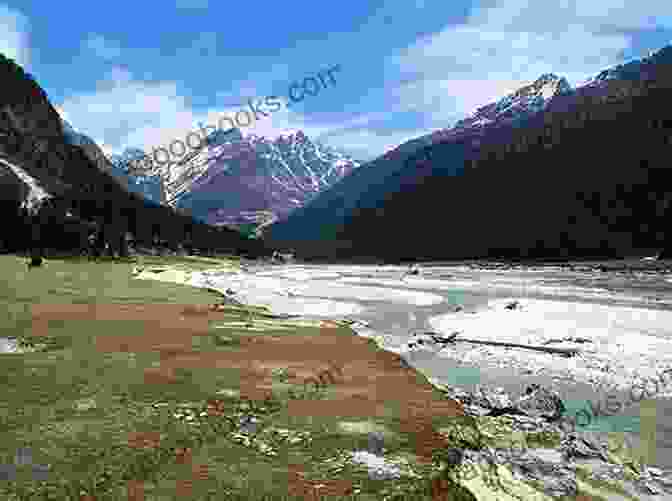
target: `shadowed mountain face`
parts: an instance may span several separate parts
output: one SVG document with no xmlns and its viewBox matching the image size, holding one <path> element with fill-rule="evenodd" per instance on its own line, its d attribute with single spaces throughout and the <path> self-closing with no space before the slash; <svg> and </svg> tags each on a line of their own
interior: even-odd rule
<svg viewBox="0 0 672 501">
<path fill-rule="evenodd" d="M 409 259 L 611 257 L 647 254 L 662 249 L 672 250 L 669 207 L 672 196 L 672 178 L 668 159 L 672 150 L 672 114 L 668 104 L 672 98 L 672 47 L 666 47 L 651 57 L 605 71 L 582 87 L 571 90 L 566 81 L 553 75 L 542 75 L 537 81 L 495 103 L 479 108 L 473 115 L 449 128 L 409 142 L 366 164 L 283 221 L 273 224 L 264 235 L 270 245 L 294 248 L 303 257 L 371 257 Z"/>
<path fill-rule="evenodd" d="M 103 172 L 114 173 L 114 165 L 109 161 L 95 142 L 87 136 L 78 132 L 66 121 L 61 119 L 64 137 L 68 144 L 80 147 L 91 161 Z M 127 178 L 120 176 L 116 178 L 124 188 L 129 191 L 129 183 Z"/>
<path fill-rule="evenodd" d="M 64 124 L 39 85 L 13 61 L 0 56 L 0 79 L 3 91 L 0 97 L 0 188 L 4 230 L 0 239 L 0 246 L 4 251 L 19 252 L 31 248 L 40 253 L 50 249 L 67 252 L 80 252 L 89 247 L 89 237 L 96 241 L 94 247 L 99 253 L 107 247 L 109 253 L 126 254 L 126 244 L 128 235 L 139 245 L 150 247 L 159 245 L 174 248 L 184 244 L 203 249 L 237 251 L 261 246 L 244 238 L 239 232 L 214 228 L 151 202 L 127 190 L 127 184 L 111 174 L 113 166 L 92 141 Z"/>
<path fill-rule="evenodd" d="M 419 166 L 409 162 L 417 152 L 442 140 L 450 138 L 457 142 L 471 138 L 477 143 L 487 126 L 512 124 L 526 116 L 543 109 L 549 102 L 549 98 L 569 89 L 568 81 L 551 74 L 542 76 L 536 81 L 499 101 L 480 108 L 470 117 L 459 122 L 452 129 L 443 129 L 407 142 L 366 164 L 330 189 L 326 190 L 304 207 L 296 211 L 284 221 L 274 224 L 267 230 L 268 238 L 283 240 L 287 239 L 310 240 L 333 239 L 345 220 L 366 209 L 374 210 L 386 199 L 396 193 L 407 191 L 413 186 L 421 183 L 428 173 L 426 164 Z M 464 166 L 459 160 L 437 166 L 441 175 L 459 175 Z M 454 149 L 457 159 L 462 157 L 462 147 Z"/>
</svg>

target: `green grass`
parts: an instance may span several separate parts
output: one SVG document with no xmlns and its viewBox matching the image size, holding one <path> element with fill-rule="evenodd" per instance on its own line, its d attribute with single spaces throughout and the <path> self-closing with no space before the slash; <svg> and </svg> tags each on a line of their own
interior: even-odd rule
<svg viewBox="0 0 672 501">
<path fill-rule="evenodd" d="M 298 464 L 314 479 L 350 479 L 358 490 L 357 501 L 380 500 L 384 493 L 398 493 L 396 499 L 432 499 L 428 486 L 440 471 L 436 465 L 414 465 L 414 470 L 423 476 L 422 480 L 402 479 L 397 482 L 370 480 L 364 468 L 344 461 L 335 471 L 327 460 L 347 451 L 367 448 L 367 434 L 342 431 L 340 417 L 297 418 L 287 412 L 289 398 L 322 399 L 329 394 L 330 388 L 315 391 L 291 384 L 278 372 L 271 400 L 261 403 L 240 400 L 240 372 L 232 368 L 180 370 L 173 384 L 145 385 L 144 369 L 160 362 L 158 353 L 103 353 L 95 347 L 96 336 L 121 334 L 143 336 L 143 323 L 130 321 L 50 321 L 48 338 L 32 336 L 31 307 L 35 304 L 89 304 L 132 303 L 217 304 L 221 296 L 206 290 L 157 281 L 132 279 L 131 271 L 134 266 L 170 265 L 194 270 L 229 265 L 234 259 L 146 257 L 121 261 L 76 259 L 47 260 L 44 267 L 28 270 L 25 258 L 0 255 L 0 310 L 10 314 L 0 317 L 0 336 L 14 337 L 36 348 L 34 352 L 0 354 L 0 464 L 10 465 L 19 446 L 33 450 L 33 463 L 51 465 L 46 481 L 32 478 L 29 466 L 19 467 L 16 481 L 0 480 L 0 500 L 79 500 L 82 493 L 94 495 L 97 501 L 127 500 L 126 481 L 144 480 L 146 500 L 174 500 L 176 480 L 189 478 L 189 467 L 175 462 L 175 448 L 192 448 L 194 462 L 209 466 L 209 479 L 195 482 L 192 499 L 235 500 L 290 499 L 287 494 L 287 465 Z M 318 327 L 283 328 L 283 322 L 262 317 L 264 309 L 230 307 L 223 320 L 211 323 L 209 334 L 192 339 L 195 351 L 235 351 L 245 336 L 321 335 Z M 385 446 L 392 454 L 411 454 L 416 446 L 401 432 L 395 417 L 358 420 L 387 429 Z M 251 414 L 259 419 L 258 430 L 242 443 L 233 435 L 240 414 Z M 162 438 L 158 448 L 135 449 L 128 446 L 130 433 L 157 432 Z M 220 416 L 201 415 L 212 397 L 222 401 L 226 412 Z M 246 330 L 245 326 L 216 328 L 225 323 L 250 320 L 264 326 L 263 331 Z M 344 327 L 337 333 L 350 336 L 350 330 Z M 462 492 L 460 499 L 471 500 L 470 494 Z M 449 425 L 445 418 L 435 424 Z"/>
<path fill-rule="evenodd" d="M 25 257 L 0 256 L 0 272 L 6 279 L 0 285 L 0 308 L 11 313 L 0 322 L 0 335 L 17 339 L 37 348 L 36 352 L 0 354 L 0 464 L 12 464 L 14 452 L 21 446 L 33 450 L 33 463 L 51 465 L 46 482 L 31 478 L 30 467 L 20 467 L 16 481 L 0 481 L 0 499 L 78 499 L 82 493 L 95 495 L 98 501 L 127 499 L 126 480 L 144 480 L 146 499 L 175 499 L 175 479 L 189 477 L 184 465 L 175 464 L 175 447 L 191 447 L 196 461 L 209 465 L 210 479 L 194 483 L 194 499 L 208 499 L 208 492 L 229 495 L 228 499 L 261 499 L 266 495 L 287 500 L 287 462 L 308 466 L 318 478 L 323 472 L 313 463 L 327 452 L 354 446 L 351 436 L 327 431 L 331 425 L 308 419 L 297 419 L 282 412 L 289 397 L 282 392 L 262 406 L 245 402 L 235 395 L 240 379 L 237 369 L 200 369 L 178 371 L 178 381 L 168 385 L 146 385 L 143 379 L 144 369 L 159 362 L 158 353 L 102 353 L 95 348 L 95 336 L 120 334 L 143 336 L 143 324 L 131 321 L 49 321 L 49 337 L 32 336 L 31 308 L 34 304 L 143 303 L 208 304 L 220 302 L 217 294 L 186 286 L 131 278 L 132 266 L 185 265 L 192 269 L 212 268 L 223 262 L 205 258 L 146 258 L 124 261 L 75 259 L 47 260 L 44 267 L 28 270 Z M 258 443 L 270 444 L 277 456 L 263 455 L 256 444 L 241 444 L 232 439 L 237 414 L 250 411 L 262 421 Z M 210 336 L 193 338 L 196 351 L 235 350 L 242 337 L 261 333 L 246 333 L 244 328 L 213 328 Z M 162 438 L 159 448 L 140 450 L 128 447 L 129 434 L 142 431 L 159 433 Z M 269 326 L 261 335 L 319 334 L 319 328 L 273 329 L 272 321 L 253 314 L 252 318 Z M 229 412 L 223 416 L 199 416 L 213 396 L 228 402 Z M 246 321 L 251 317 L 247 308 L 230 307 L 225 321 Z M 197 411 L 191 422 L 176 414 L 186 404 Z M 297 386 L 292 398 L 319 398 Z M 280 426 L 291 431 L 284 439 L 270 432 Z M 310 435 L 317 437 L 311 446 L 306 440 L 288 441 Z M 219 394 L 224 388 L 234 392 L 233 397 Z M 369 483 L 363 471 L 352 474 Z"/>
<path fill-rule="evenodd" d="M 53 465 L 49 483 L 41 486 L 29 477 L 15 484 L 0 482 L 2 499 L 12 499 L 12 494 L 28 500 L 32 490 L 47 492 L 53 490 L 52 499 L 64 499 L 74 495 L 72 489 L 91 490 L 97 474 L 109 466 L 115 471 L 102 489 L 107 492 L 101 499 L 124 499 L 118 488 L 124 478 L 147 463 L 156 469 L 162 454 L 152 458 L 130 453 L 125 445 L 128 433 L 149 426 L 146 411 L 149 399 L 159 397 L 180 401 L 187 397 L 203 397 L 214 389 L 214 379 L 189 378 L 187 374 L 167 392 L 143 384 L 143 368 L 159 360 L 154 354 L 102 354 L 94 348 L 95 336 L 118 333 L 143 335 L 143 325 L 138 322 L 68 321 L 50 322 L 48 339 L 32 336 L 31 306 L 36 304 L 101 303 L 151 303 L 210 304 L 218 301 L 216 294 L 186 286 L 149 281 L 133 280 L 130 273 L 133 261 L 48 260 L 42 268 L 27 270 L 25 259 L 12 256 L 1 256 L 0 273 L 5 279 L 0 284 L 0 311 L 7 311 L 0 324 L 0 335 L 19 339 L 29 344 L 42 343 L 43 349 L 32 354 L 0 354 L 0 376 L 2 383 L 0 406 L 0 462 L 10 465 L 13 452 L 19 446 L 29 447 L 34 451 L 36 463 Z M 74 408 L 76 401 L 94 397 L 98 408 L 82 412 Z M 162 421 L 152 421 L 152 426 L 161 428 Z M 66 485 L 54 484 L 66 479 Z M 170 434 L 179 439 L 180 432 Z"/>
</svg>

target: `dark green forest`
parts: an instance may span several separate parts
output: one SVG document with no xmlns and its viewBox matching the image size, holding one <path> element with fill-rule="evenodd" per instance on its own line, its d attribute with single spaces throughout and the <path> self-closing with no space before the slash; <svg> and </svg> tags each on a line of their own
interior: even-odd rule
<svg viewBox="0 0 672 501">
<path fill-rule="evenodd" d="M 396 190 L 388 180 L 385 189 L 375 188 L 375 196 L 362 196 L 356 207 L 334 231 L 335 237 L 330 243 L 317 239 L 291 242 L 299 254 L 309 258 L 377 257 L 387 260 L 424 260 L 477 258 L 619 258 L 672 248 L 671 213 L 672 187 L 672 87 L 671 64 L 655 64 L 655 71 L 640 72 L 638 80 L 616 79 L 598 91 L 558 96 L 547 110 L 510 125 L 489 129 L 479 137 L 421 147 L 405 159 L 404 169 L 394 169 L 400 176 Z"/>
<path fill-rule="evenodd" d="M 38 182 L 52 197 L 30 209 L 22 207 L 28 188 L 5 164 L 0 165 L 0 201 L 3 218 L 3 231 L 0 237 L 0 248 L 6 252 L 23 252 L 37 247 L 41 253 L 58 252 L 127 255 L 129 243 L 137 249 L 197 250 L 203 253 L 215 252 L 256 254 L 265 252 L 260 242 L 251 240 L 231 229 L 213 227 L 166 207 L 153 203 L 134 193 L 129 193 L 120 182 L 88 156 L 81 147 L 69 144 L 65 139 L 59 116 L 38 84 L 12 60 L 2 57 L 0 61 L 0 79 L 3 83 L 3 92 L 0 100 L 0 159 L 20 167 Z M 24 123 L 19 131 L 6 112 L 7 108 Z"/>
</svg>

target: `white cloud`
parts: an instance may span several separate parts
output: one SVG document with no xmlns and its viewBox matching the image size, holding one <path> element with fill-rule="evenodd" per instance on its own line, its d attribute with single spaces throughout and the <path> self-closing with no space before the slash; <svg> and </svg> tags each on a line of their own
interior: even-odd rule
<svg viewBox="0 0 672 501">
<path fill-rule="evenodd" d="M 116 67 L 108 75 L 106 79 L 98 83 L 96 92 L 69 97 L 58 107 L 67 114 L 68 120 L 76 129 L 88 135 L 99 144 L 105 144 L 119 151 L 128 146 L 147 148 L 171 141 L 176 133 L 191 123 L 193 116 L 185 99 L 177 93 L 177 85 L 173 82 L 147 83 L 134 79 L 131 73 L 121 68 Z"/>
<path fill-rule="evenodd" d="M 30 26 L 27 17 L 21 13 L 0 4 L 0 52 L 15 61 L 25 69 L 30 68 L 30 50 L 28 33 Z"/>
<path fill-rule="evenodd" d="M 537 78 L 543 73 L 554 73 L 567 78 L 573 86 L 604 69 L 622 62 L 621 56 L 631 42 L 625 31 L 672 25 L 672 2 L 657 0 L 644 0 L 637 2 L 618 0 L 540 2 L 531 0 L 501 0 L 476 6 L 463 24 L 450 26 L 438 33 L 423 38 L 388 60 L 403 76 L 410 77 L 411 82 L 387 91 L 392 110 L 411 110 L 424 112 L 430 120 L 439 120 L 472 113 L 478 107 L 498 99 Z"/>
<path fill-rule="evenodd" d="M 83 43 L 84 48 L 94 53 L 98 57 L 104 60 L 108 61 L 116 59 L 120 57 L 122 53 L 121 46 L 115 41 L 110 40 L 100 35 L 90 35 Z"/>
<path fill-rule="evenodd" d="M 437 33 L 420 39 L 388 60 L 395 76 L 407 82 L 396 87 L 389 85 L 376 96 L 374 91 L 358 101 L 359 110 L 371 110 L 374 102 L 387 111 L 359 114 L 348 123 L 314 124 L 292 109 L 283 108 L 242 131 L 270 137 L 300 129 L 313 138 L 322 134 L 329 143 L 368 158 L 430 131 L 420 130 L 391 133 L 375 129 L 378 119 L 406 111 L 420 112 L 434 128 L 449 127 L 456 120 L 536 79 L 543 73 L 553 72 L 576 84 L 604 69 L 621 62 L 621 54 L 631 45 L 626 31 L 672 25 L 672 2 L 659 0 L 615 0 L 542 2 L 529 0 L 485 0 L 475 6 L 463 24 L 449 26 Z M 175 82 L 143 82 L 124 69 L 115 68 L 95 93 L 73 97 L 62 103 L 75 127 L 89 135 L 102 146 L 119 151 L 128 146 L 137 146 L 149 152 L 156 146 L 167 146 L 175 139 L 182 139 L 200 124 L 215 124 L 222 115 L 246 108 L 246 99 L 251 96 L 263 97 L 271 93 L 271 84 L 292 81 L 288 66 L 276 63 L 260 74 L 246 73 L 244 78 L 231 86 L 238 91 L 217 93 L 222 105 L 203 112 L 195 112 L 187 97 L 179 94 Z M 106 59 L 120 56 L 120 46 L 95 34 L 87 42 L 87 47 Z M 217 33 L 206 32 L 185 50 L 207 56 L 216 53 Z M 207 8 L 207 0 L 177 0 L 177 6 L 185 8 Z"/>
<path fill-rule="evenodd" d="M 553 73 L 566 78 L 573 85 L 579 85 L 602 70 L 620 63 L 625 52 L 631 45 L 630 33 L 645 29 L 672 26 L 672 3 L 667 0 L 598 0 L 590 2 L 575 0 L 559 0 L 555 2 L 543 2 L 531 0 L 477 0 L 465 22 L 447 26 L 441 31 L 418 39 L 411 45 L 387 59 L 389 71 L 385 71 L 388 82 L 396 80 L 399 84 L 388 84 L 385 89 L 372 92 L 360 99 L 359 106 L 384 101 L 387 114 L 391 117 L 398 112 L 421 113 L 427 124 L 437 129 L 452 126 L 455 121 L 535 80 L 543 73 Z M 362 126 L 354 128 L 337 127 L 328 134 L 330 142 L 340 141 L 343 147 L 362 152 L 380 154 L 401 142 L 428 133 L 419 131 L 414 136 L 397 132 L 393 137 L 377 128 L 377 124 L 366 115 L 359 117 Z"/>
<path fill-rule="evenodd" d="M 522 32 L 527 31 L 541 33 L 562 31 L 563 26 L 580 25 L 587 31 L 595 33 L 608 29 L 647 29 L 659 26 L 672 26 L 672 4 L 666 0 L 639 0 L 635 2 L 628 0 L 593 0 L 589 2 L 582 0 L 561 0 L 554 2 L 535 2 L 528 0 L 505 0 L 491 7 L 479 9 L 473 12 L 469 19 L 469 24 L 480 25 L 498 26 L 502 29 Z"/>
<path fill-rule="evenodd" d="M 176 82 L 144 82 L 137 79 L 127 70 L 115 66 L 109 73 L 106 79 L 98 83 L 96 92 L 70 97 L 56 107 L 60 114 L 76 129 L 89 136 L 104 149 L 119 153 L 127 147 L 138 147 L 150 154 L 155 147 L 168 147 L 174 139 L 184 141 L 188 132 L 199 131 L 199 124 L 217 126 L 223 116 L 235 117 L 236 112 L 243 110 L 250 111 L 249 116 L 253 121 L 253 114 L 244 100 L 238 100 L 243 105 L 230 108 L 219 108 L 198 112 L 194 111 L 186 97 L 179 94 Z M 306 124 L 301 115 L 283 106 L 280 110 L 273 112 L 267 107 L 263 107 L 269 116 L 259 115 L 260 119 L 241 129 L 242 134 L 254 134 L 272 137 L 301 129 L 307 134 L 313 136 L 323 133 L 326 129 Z M 246 119 L 241 113 L 239 121 L 243 123 Z M 254 100 L 265 98 L 261 96 Z"/>
<path fill-rule="evenodd" d="M 512 80 L 500 75 L 500 78 L 486 79 L 473 79 L 464 78 L 419 80 L 390 91 L 390 98 L 396 100 L 397 106 L 406 111 L 423 112 L 428 120 L 437 123 L 437 128 L 448 127 L 453 120 L 460 116 L 471 113 L 478 107 L 488 102 L 499 99 L 505 95 L 514 91 L 529 82 L 521 80 Z"/>
<path fill-rule="evenodd" d="M 625 35 L 603 35 L 591 33 L 578 26 L 567 27 L 563 33 L 538 34 L 530 32 L 509 32 L 487 27 L 463 26 L 446 30 L 405 50 L 397 60 L 401 70 L 421 73 L 425 76 L 424 80 L 399 88 L 394 92 L 402 108 L 424 110 L 434 118 L 438 118 L 445 113 L 470 113 L 480 106 L 497 99 L 536 79 L 543 73 L 551 72 L 567 78 L 574 85 L 600 70 L 617 63 L 622 52 L 630 43 Z"/>
</svg>

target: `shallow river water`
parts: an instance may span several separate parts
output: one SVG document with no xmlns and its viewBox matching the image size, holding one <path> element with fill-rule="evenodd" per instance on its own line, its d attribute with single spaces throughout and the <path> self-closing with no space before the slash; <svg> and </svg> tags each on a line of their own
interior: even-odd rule
<svg viewBox="0 0 672 501">
<path fill-rule="evenodd" d="M 440 382 L 472 390 L 478 385 L 502 388 L 514 397 L 520 395 L 529 384 L 537 383 L 558 391 L 570 413 L 597 406 L 604 408 L 607 395 L 621 403 L 620 410 L 612 415 L 593 416 L 585 431 L 625 433 L 635 447 L 640 441 L 640 404 L 630 402 L 632 384 L 672 366 L 672 282 L 669 275 L 658 274 L 563 270 L 559 268 L 519 269 L 500 271 L 476 269 L 458 265 L 441 266 L 420 265 L 420 275 L 407 275 L 408 268 L 396 266 L 286 265 L 261 268 L 253 271 L 264 278 L 257 286 L 292 291 L 290 295 L 268 300 L 266 304 L 277 311 L 298 313 L 297 304 L 306 300 L 316 307 L 312 314 L 319 317 L 345 317 L 366 322 L 368 328 L 355 328 L 363 336 L 382 336 L 384 347 L 402 354 L 413 366 Z M 529 339 L 550 339 L 562 334 L 593 339 L 596 347 L 587 357 L 587 363 L 527 350 L 457 344 L 429 354 L 410 354 L 403 348 L 414 332 L 432 331 L 447 334 L 451 333 L 451 322 L 460 326 L 466 337 L 535 344 Z M 656 450 L 654 464 L 672 467 L 672 428 L 666 424 L 672 417 L 672 381 L 670 376 L 666 385 L 660 384 L 656 394 Z M 525 307 L 522 312 L 493 311 L 492 303 L 517 300 Z M 549 305 L 561 310 L 568 308 L 561 318 Z M 455 313 L 457 304 L 464 309 Z M 311 314 L 304 308 L 300 313 Z"/>
</svg>

